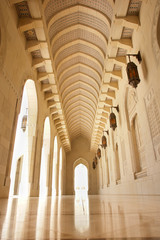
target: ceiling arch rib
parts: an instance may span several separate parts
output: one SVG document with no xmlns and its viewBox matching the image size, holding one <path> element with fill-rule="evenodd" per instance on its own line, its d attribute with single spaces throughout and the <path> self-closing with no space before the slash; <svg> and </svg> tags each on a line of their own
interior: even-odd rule
<svg viewBox="0 0 160 240">
<path fill-rule="evenodd" d="M 79 28 L 79 29 L 74 30 L 63 35 L 59 38 L 57 40 L 54 44 L 52 48 L 52 52 L 53 56 L 54 57 L 62 45 L 63 46 L 65 47 L 68 43 L 72 42 L 71 43 L 78 39 L 79 39 L 86 42 L 86 43 L 91 44 L 100 49 L 100 50 L 103 54 L 105 57 L 106 51 L 106 42 L 102 40 L 101 39 L 100 37 L 93 33 Z"/>
<path fill-rule="evenodd" d="M 69 70 L 68 71 L 59 81 L 58 83 L 59 87 L 60 89 L 60 87 L 63 82 L 64 81 L 68 78 L 70 78 L 77 73 L 81 74 L 82 73 L 89 77 L 90 78 L 91 78 L 96 82 L 97 82 L 100 87 L 101 85 L 101 79 L 99 75 L 92 69 L 85 66 L 86 65 L 81 65 L 77 64 L 77 65 L 73 67 Z"/>
<path fill-rule="evenodd" d="M 100 83 L 101 83 L 101 77 L 97 71 L 91 67 L 87 65 L 81 63 L 77 63 L 71 66 L 67 69 L 63 71 L 61 75 L 59 77 L 59 84 L 60 84 L 67 78 L 71 76 L 77 72 L 81 72 L 85 73 Z"/>
<path fill-rule="evenodd" d="M 71 65 L 72 67 L 75 66 L 77 64 L 83 65 L 87 67 L 92 68 L 100 77 L 101 78 L 102 73 L 102 69 L 100 68 L 98 64 L 93 61 L 90 60 L 90 59 L 79 56 L 75 57 L 74 57 L 67 62 L 64 63 L 66 64 L 61 65 L 61 69 L 60 67 L 59 70 L 57 73 L 57 78 L 59 79 L 64 72 L 66 72 L 66 69 L 69 69 Z"/>
<path fill-rule="evenodd" d="M 67 119 L 67 121 L 73 120 L 71 119 L 75 116 L 79 116 L 78 113 L 81 113 L 83 117 L 84 116 L 87 116 L 92 122 L 94 120 L 94 116 L 91 114 L 89 113 L 91 112 L 85 111 L 87 110 L 83 107 L 84 108 L 80 107 L 82 108 L 77 108 L 73 111 L 71 111 Z"/>
<path fill-rule="evenodd" d="M 53 36 L 64 29 L 64 22 L 66 28 L 75 24 L 79 23 L 83 24 L 89 27 L 91 22 L 91 26 L 96 29 L 101 29 L 101 32 L 106 35 L 107 40 L 109 35 L 109 31 L 108 27 L 110 26 L 110 22 L 108 18 L 104 15 L 101 13 L 96 11 L 96 10 L 86 7 L 78 5 L 71 7 L 68 12 L 68 9 L 63 10 L 54 15 L 53 16 L 50 20 L 47 25 L 48 27 L 50 40 L 51 40 Z"/>
<path fill-rule="evenodd" d="M 102 0 L 97 3 L 97 1 L 93 1 L 79 0 L 66 1 L 66 3 L 65 5 L 63 0 L 45 0 L 43 4 L 43 5 L 45 9 L 45 16 L 47 24 L 57 13 L 58 13 L 65 9 L 67 12 L 68 8 L 71 8 L 76 5 L 76 7 L 79 6 L 77 7 L 85 6 L 89 8 L 89 10 L 95 9 L 96 11 L 96 12 L 100 13 L 99 12 L 107 17 L 109 23 L 110 23 L 112 18 L 113 12 L 112 5 L 111 1 Z"/>
<path fill-rule="evenodd" d="M 71 32 L 79 29 L 84 31 L 89 32 L 99 37 L 101 40 L 102 41 L 106 44 L 108 43 L 108 39 L 106 39 L 105 35 L 104 37 L 104 33 L 99 31 L 99 29 L 97 29 L 93 28 L 93 24 L 92 26 L 87 26 L 79 22 L 78 23 L 71 26 L 69 26 L 66 28 L 62 30 L 52 37 L 51 42 L 51 47 L 52 49 L 54 45 L 55 45 L 59 38 L 60 40 L 61 38 L 61 37 Z"/>
<path fill-rule="evenodd" d="M 91 52 L 92 51 L 95 50 L 98 54 L 96 55 L 100 55 L 99 58 L 100 58 L 102 63 L 104 62 L 104 59 L 105 55 L 99 46 L 98 47 L 94 44 L 81 39 L 77 39 L 64 45 L 60 47 L 54 56 L 53 60 L 55 61 L 55 58 L 58 62 L 59 58 L 59 57 L 62 53 L 63 52 L 64 54 L 65 50 L 69 51 L 70 50 L 69 47 L 73 47 L 75 44 L 77 47 L 77 44 L 81 44 L 83 47 L 83 48 L 87 49 L 85 48 L 89 48 Z M 55 65 L 57 69 L 57 64 L 58 66 L 57 61 Z"/>
<path fill-rule="evenodd" d="M 72 21 L 70 21 L 70 15 L 69 15 L 58 20 L 54 23 L 52 25 L 49 29 L 49 35 L 51 46 L 53 46 L 55 39 L 59 37 L 58 36 L 61 36 L 62 33 L 66 33 L 67 31 L 67 29 L 74 29 L 77 25 L 81 26 L 79 24 L 79 20 L 80 16 L 82 18 L 81 27 L 83 26 L 83 30 L 84 29 L 92 27 L 92 32 L 96 31 L 100 34 L 97 35 L 103 36 L 103 37 L 105 40 L 105 42 L 108 42 L 109 30 L 107 23 L 99 19 L 88 14 L 80 13 L 75 13 L 73 14 L 72 15 Z M 90 18 L 88 22 L 88 17 Z M 87 18 L 87 20 L 83 20 L 86 18 Z M 57 37 L 54 36 L 58 35 Z M 91 23 L 91 24 L 89 23 L 90 21 Z M 64 26 L 65 24 L 65 28 Z"/>
<path fill-rule="evenodd" d="M 71 104 L 69 106 L 65 112 L 66 119 L 68 119 L 69 115 L 73 113 L 71 112 L 73 112 L 78 108 L 83 109 L 84 112 L 84 108 L 86 112 L 87 111 L 94 119 L 95 113 L 95 111 L 91 108 L 89 104 L 81 100 L 80 100 L 76 102 L 74 102 Z"/>
<path fill-rule="evenodd" d="M 71 136 L 71 140 L 73 141 L 75 137 L 76 138 L 78 134 L 81 136 L 82 136 L 82 135 L 90 141 L 90 132 L 87 132 L 87 128 L 83 128 L 82 130 L 81 126 L 80 124 L 79 129 L 78 131 L 78 129 L 73 132 Z"/>
<path fill-rule="evenodd" d="M 94 112 L 96 111 L 96 103 L 91 99 L 89 97 L 82 94 L 79 89 L 75 91 L 78 93 L 76 94 L 75 92 L 69 95 L 71 96 L 67 96 L 66 100 L 65 101 L 64 103 L 63 101 L 64 106 L 64 110 L 71 104 L 74 102 L 79 101 L 77 100 L 82 100 L 84 102 L 88 103 L 90 107 L 91 108 L 95 111 Z"/>
<path fill-rule="evenodd" d="M 79 130 L 80 131 L 82 131 L 84 128 L 85 130 L 89 137 L 90 137 L 91 130 L 88 128 L 88 124 L 84 123 L 83 125 L 82 122 L 80 120 L 77 122 L 73 124 L 75 125 L 71 126 L 70 127 L 70 131 L 71 129 L 70 134 L 70 135 L 74 134 L 72 133 Z"/>
<path fill-rule="evenodd" d="M 82 114 L 82 117 L 84 115 L 88 117 L 88 119 L 91 119 L 89 120 L 94 121 L 94 117 L 91 115 L 89 114 L 91 113 L 86 112 L 84 108 L 83 112 L 82 109 L 76 109 L 78 110 L 74 110 L 74 112 L 70 114 L 68 118 L 67 119 L 68 123 L 70 120 L 71 119 L 75 116 L 79 117 L 79 114 Z"/>
<path fill-rule="evenodd" d="M 81 125 L 81 128 L 85 128 L 88 129 L 87 132 L 91 132 L 92 130 L 92 125 L 88 123 L 89 122 L 85 120 L 80 118 L 80 119 L 77 120 L 79 121 L 74 122 L 71 124 L 69 124 L 69 129 L 73 130 L 69 133 L 71 133 L 70 135 L 72 135 L 72 133 L 75 129 L 77 129 L 78 125 Z"/>
<path fill-rule="evenodd" d="M 66 96 L 71 90 L 71 89 L 76 90 L 78 88 L 86 89 L 87 91 L 95 95 L 98 100 L 98 93 L 97 89 L 96 89 L 93 87 L 88 83 L 86 83 L 80 80 L 79 80 L 77 81 L 73 83 L 72 83 L 64 89 L 63 90 L 62 92 L 61 90 L 61 94 L 62 98 Z"/>
<path fill-rule="evenodd" d="M 63 97 L 63 102 L 66 107 L 67 102 L 71 100 L 70 99 L 74 98 L 74 96 L 80 96 L 87 100 L 90 99 L 90 101 L 91 101 L 95 104 L 95 108 L 96 107 L 98 99 L 94 96 L 94 94 L 81 87 L 79 87 L 79 88 L 71 90 L 68 94 L 65 94 L 67 95 Z"/>
<path fill-rule="evenodd" d="M 78 58 L 83 59 L 83 61 L 89 61 L 93 63 L 95 66 L 96 64 L 97 70 L 98 71 L 102 73 L 103 67 L 102 69 L 102 65 L 97 61 L 97 59 L 92 56 L 90 56 L 84 53 L 78 52 L 76 53 L 75 53 L 63 59 L 57 67 L 57 77 L 59 74 L 59 72 L 63 71 L 63 70 L 69 66 L 70 66 L 71 62 Z"/>
<path fill-rule="evenodd" d="M 60 65 L 61 61 L 67 57 L 72 55 L 76 53 L 83 53 L 94 58 L 99 62 L 103 69 L 104 67 L 104 58 L 98 51 L 93 48 L 90 47 L 92 46 L 86 46 L 84 40 L 83 43 L 81 41 L 77 40 L 77 43 L 68 47 L 69 48 L 65 49 L 56 57 L 55 62 L 55 67 L 57 70 L 59 63 Z"/>
<path fill-rule="evenodd" d="M 73 142 L 74 138 L 79 137 L 77 136 L 82 136 L 86 137 L 90 142 L 90 132 L 88 132 L 86 127 L 82 129 L 81 126 L 82 125 L 78 126 L 78 128 L 73 132 L 72 133 L 72 137 L 71 138 Z"/>
<path fill-rule="evenodd" d="M 80 135 L 84 135 L 89 139 L 91 139 L 93 128 L 95 124 L 97 110 L 104 71 L 104 67 L 107 50 L 107 46 L 110 35 L 110 30 L 113 12 L 113 1 L 111 0 L 90 1 L 86 0 L 44 0 L 43 4 L 50 44 L 50 48 L 52 56 L 54 72 L 58 90 L 63 108 L 64 117 L 69 132 L 70 140 Z"/>
<path fill-rule="evenodd" d="M 62 82 L 60 86 L 59 84 L 60 90 L 60 92 L 63 92 L 64 89 L 68 87 L 68 85 L 76 82 L 77 81 L 81 81 L 88 84 L 89 83 L 91 87 L 93 87 L 95 90 L 96 88 L 99 93 L 100 86 L 94 79 L 90 77 L 83 73 L 79 73 L 79 72 L 75 74 L 64 80 L 63 83 Z"/>
<path fill-rule="evenodd" d="M 76 122 L 73 126 L 70 126 L 70 131 L 71 129 L 70 134 L 71 139 L 74 132 L 80 130 L 78 131 L 82 131 L 83 130 L 83 128 L 88 136 L 89 139 L 90 137 L 91 131 L 92 131 L 88 126 L 88 124 L 79 120 L 80 121 Z"/>
<path fill-rule="evenodd" d="M 86 116 L 82 115 L 81 114 L 81 118 L 79 119 L 79 116 L 74 116 L 69 122 L 68 120 L 68 125 L 69 127 L 71 123 L 71 125 L 74 123 L 79 121 L 80 120 L 83 120 L 89 123 L 87 124 L 90 125 L 92 128 L 93 122 L 94 121 L 90 121 Z"/>
</svg>

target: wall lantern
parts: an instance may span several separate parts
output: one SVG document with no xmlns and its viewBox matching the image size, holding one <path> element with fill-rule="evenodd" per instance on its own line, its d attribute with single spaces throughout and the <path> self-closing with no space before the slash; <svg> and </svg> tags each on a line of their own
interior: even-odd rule
<svg viewBox="0 0 160 240">
<path fill-rule="evenodd" d="M 106 149 L 107 145 L 107 140 L 105 136 L 103 134 L 102 139 L 102 148 Z"/>
<path fill-rule="evenodd" d="M 106 149 L 107 145 L 107 139 L 104 135 L 104 132 L 108 132 L 107 133 L 109 136 L 109 132 L 108 131 L 103 131 L 102 142 L 102 148 Z"/>
<path fill-rule="evenodd" d="M 93 160 L 92 165 L 93 169 L 95 169 L 98 162 L 96 155 L 95 156 Z"/>
<path fill-rule="evenodd" d="M 98 161 L 96 155 L 93 160 L 97 166 Z"/>
<path fill-rule="evenodd" d="M 93 169 L 97 168 L 96 167 L 96 164 L 93 160 L 92 165 Z"/>
<path fill-rule="evenodd" d="M 97 150 L 97 155 L 100 160 L 101 157 L 101 149 L 99 147 Z"/>
<path fill-rule="evenodd" d="M 116 116 L 112 111 L 109 118 L 110 122 L 110 126 L 114 131 L 117 126 L 116 117 Z M 117 112 L 119 112 L 119 106 L 118 105 L 116 106 L 112 106 L 111 109 L 114 108 L 116 108 Z"/>
<path fill-rule="evenodd" d="M 138 54 L 127 54 L 127 55 L 129 58 L 129 63 L 127 65 L 127 69 L 126 67 L 128 78 L 129 83 L 132 87 L 136 88 L 137 86 L 140 82 L 140 80 L 136 64 L 135 63 L 130 61 L 130 56 L 135 56 L 139 62 L 139 64 L 142 60 L 141 55 L 139 50 Z"/>
<path fill-rule="evenodd" d="M 27 121 L 27 115 L 24 115 L 22 119 L 21 128 L 23 131 L 24 133 L 26 131 Z"/>
</svg>

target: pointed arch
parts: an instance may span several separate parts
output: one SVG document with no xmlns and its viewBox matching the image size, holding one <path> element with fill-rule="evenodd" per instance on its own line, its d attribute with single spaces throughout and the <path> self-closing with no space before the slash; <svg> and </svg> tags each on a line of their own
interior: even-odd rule
<svg viewBox="0 0 160 240">
<path fill-rule="evenodd" d="M 30 185 L 29 180 L 32 175 L 33 167 L 33 160 L 32 156 L 33 156 L 32 152 L 34 148 L 36 129 L 38 109 L 38 105 L 36 87 L 34 81 L 30 79 L 28 79 L 25 84 L 23 90 L 21 105 L 20 111 L 17 123 L 15 140 L 12 160 L 11 171 L 10 178 L 11 176 L 10 195 L 14 195 L 15 192 L 18 195 L 28 196 L 30 192 Z M 17 185 L 17 189 L 15 189 L 15 179 L 18 179 Z M 20 163 L 19 159 L 21 159 L 21 167 L 19 167 Z M 18 178 L 16 174 L 20 174 Z"/>
</svg>

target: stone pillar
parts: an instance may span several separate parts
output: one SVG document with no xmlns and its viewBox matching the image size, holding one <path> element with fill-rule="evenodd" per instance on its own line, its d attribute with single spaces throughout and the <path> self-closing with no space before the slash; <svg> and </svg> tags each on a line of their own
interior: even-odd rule
<svg viewBox="0 0 160 240">
<path fill-rule="evenodd" d="M 51 150 L 50 159 L 49 157 L 48 171 L 48 196 L 51 196 L 52 194 L 52 184 L 53 170 L 53 150 Z"/>
<path fill-rule="evenodd" d="M 17 98 L 14 107 L 14 111 L 12 124 L 10 137 L 10 141 L 8 145 L 8 150 L 6 148 L 5 146 L 1 146 L 1 142 L 3 139 L 4 143 L 7 143 L 6 139 L 2 137 L 1 138 L 0 144 L 1 152 L 3 148 L 3 165 L 0 164 L 0 168 L 3 169 L 3 175 L 1 171 L 0 176 L 0 197 L 8 197 L 9 193 L 10 185 L 10 175 L 12 160 L 13 151 L 14 147 L 14 141 L 16 133 L 16 128 L 17 124 L 18 116 L 20 109 L 20 105 L 18 101 L 18 99 Z M 8 152 L 8 154 L 7 155 L 7 150 Z"/>
<path fill-rule="evenodd" d="M 58 146 L 57 159 L 56 172 L 56 194 L 58 197 L 59 193 L 59 148 Z"/>
<path fill-rule="evenodd" d="M 106 158 L 106 150 L 104 150 L 106 149 L 102 150 L 102 166 L 103 180 L 103 187 L 107 186 L 108 181 L 107 180 L 107 173 Z"/>
<path fill-rule="evenodd" d="M 37 134 L 37 148 L 35 150 L 35 156 L 33 168 L 32 182 L 31 184 L 30 195 L 31 197 L 35 197 L 39 196 L 39 192 L 40 174 L 41 158 L 41 154 L 43 141 L 43 136 L 42 132 L 39 131 L 39 134 Z"/>
<path fill-rule="evenodd" d="M 104 151 L 105 155 L 105 161 L 106 165 L 105 163 L 106 171 L 106 185 L 108 186 L 110 183 L 110 176 L 108 163 L 107 151 L 106 153 L 107 150 Z"/>
<path fill-rule="evenodd" d="M 114 184 L 116 184 L 116 170 L 115 161 L 115 157 L 114 142 L 114 135 L 113 130 L 110 130 L 109 137 L 110 135 L 110 166 L 111 172 L 110 170 L 111 176 L 111 185 Z"/>
</svg>

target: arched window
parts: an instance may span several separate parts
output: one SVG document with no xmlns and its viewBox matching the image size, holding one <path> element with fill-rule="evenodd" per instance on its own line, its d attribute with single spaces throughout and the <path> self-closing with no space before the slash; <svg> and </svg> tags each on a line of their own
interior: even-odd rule
<svg viewBox="0 0 160 240">
<path fill-rule="evenodd" d="M 50 153 L 50 125 L 49 118 L 48 116 L 45 120 L 44 127 L 43 139 L 43 143 L 41 156 L 41 160 L 40 177 L 40 196 L 46 196 L 48 192 L 47 186 L 48 178 L 48 169 Z"/>
<path fill-rule="evenodd" d="M 27 80 L 24 87 L 22 99 L 20 112 L 18 118 L 14 147 L 13 154 L 11 170 L 11 176 L 10 195 L 21 195 L 28 196 L 30 190 L 29 177 L 31 169 L 30 170 L 31 161 L 32 145 L 36 130 L 37 112 L 37 97 L 35 85 L 33 80 Z"/>
</svg>

